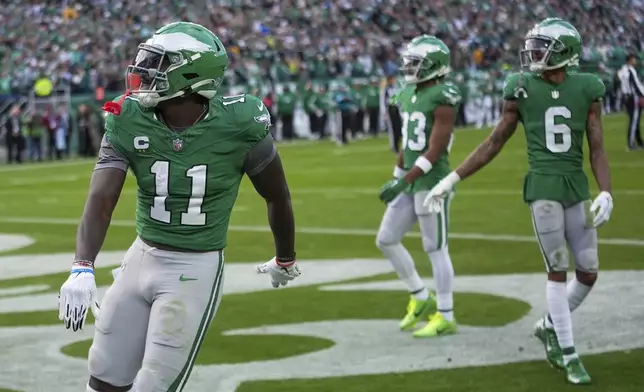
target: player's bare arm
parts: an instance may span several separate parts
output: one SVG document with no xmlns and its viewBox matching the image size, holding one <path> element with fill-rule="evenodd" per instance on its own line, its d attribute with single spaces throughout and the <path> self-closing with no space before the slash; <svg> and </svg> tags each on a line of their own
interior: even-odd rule
<svg viewBox="0 0 644 392">
<path fill-rule="evenodd" d="M 502 149 L 505 144 L 512 136 L 515 132 L 519 121 L 518 103 L 513 100 L 505 100 L 503 107 L 501 120 L 485 141 L 481 143 L 455 171 L 461 180 L 470 176 L 482 168 L 494 159 Z"/>
<path fill-rule="evenodd" d="M 267 206 L 269 223 L 274 237 L 275 245 L 275 253 L 278 259 L 286 259 L 295 257 L 295 225 L 290 193 L 281 161 L 279 156 L 276 152 L 274 158 L 259 172 L 249 176 L 258 194 L 265 199 Z"/>
<path fill-rule="evenodd" d="M 94 277 L 94 261 L 104 241 L 111 219 L 112 214 L 117 203 L 125 181 L 128 164 L 126 159 L 116 152 L 104 137 L 99 154 L 99 158 L 91 178 L 90 187 L 83 214 L 77 231 L 75 260 L 68 278 L 61 287 L 59 294 L 59 319 L 63 321 L 66 328 L 77 331 L 83 328 L 89 308 L 97 319 L 99 312 L 96 284 Z"/>
<path fill-rule="evenodd" d="M 597 183 L 600 191 L 611 193 L 611 187 L 610 170 L 607 158 L 604 150 L 603 141 L 603 130 L 601 118 L 602 114 L 601 102 L 597 101 L 592 103 L 588 113 L 586 126 L 587 130 L 587 138 L 589 146 L 589 155 L 591 168 Z"/>
<path fill-rule="evenodd" d="M 447 149 L 452 135 L 456 118 L 456 109 L 452 106 L 438 106 L 434 111 L 434 121 L 429 142 L 429 149 L 424 153 L 423 157 L 433 166 Z M 406 183 L 412 183 L 426 173 L 422 169 L 419 165 L 414 165 L 405 178 Z M 402 153 L 399 159 L 402 160 Z"/>
<path fill-rule="evenodd" d="M 397 156 L 397 161 L 396 166 L 401 169 L 405 168 L 404 167 L 403 150 L 404 149 L 400 149 Z"/>
<path fill-rule="evenodd" d="M 94 261 L 104 241 L 111 219 L 112 215 L 121 193 L 126 176 L 126 172 L 120 169 L 114 168 L 103 168 L 93 172 L 90 183 L 90 187 L 81 221 L 78 228 L 76 240 L 76 260 Z"/>
<path fill-rule="evenodd" d="M 117 152 L 104 136 L 101 145 L 98 160 L 90 182 L 90 187 L 80 224 L 77 232 L 76 245 L 76 259 L 90 262 L 94 261 L 103 243 L 115 208 L 121 193 L 126 177 L 128 165 L 127 159 Z"/>
<path fill-rule="evenodd" d="M 393 176 L 395 179 L 403 179 L 407 173 L 404 169 L 404 162 L 403 153 L 404 149 L 401 149 L 398 153 L 397 155 L 396 164 L 394 167 Z"/>
</svg>

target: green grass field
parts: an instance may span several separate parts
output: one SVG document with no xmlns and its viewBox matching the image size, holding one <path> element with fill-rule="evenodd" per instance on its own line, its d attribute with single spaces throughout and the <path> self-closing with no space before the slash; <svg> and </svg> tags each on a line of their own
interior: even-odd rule
<svg viewBox="0 0 644 392">
<path fill-rule="evenodd" d="M 273 256 L 272 237 L 267 227 L 265 205 L 245 179 L 233 214 L 226 256 L 228 264 L 224 299 L 204 344 L 186 391 L 250 392 L 331 391 L 559 392 L 575 389 L 565 384 L 563 374 L 551 369 L 543 359 L 543 352 L 531 334 L 531 327 L 545 309 L 544 265 L 532 234 L 530 214 L 521 197 L 522 182 L 527 166 L 522 132 L 518 132 L 497 159 L 482 172 L 459 185 L 451 208 L 450 251 L 456 273 L 455 313 L 461 327 L 459 335 L 433 340 L 417 340 L 397 330 L 397 321 L 403 314 L 408 297 L 373 242 L 384 208 L 377 198 L 379 187 L 390 178 L 395 158 L 384 139 L 360 141 L 340 149 L 329 143 L 304 143 L 279 146 L 292 191 L 297 227 L 297 253 L 304 275 L 292 286 L 274 291 L 266 278 L 255 275 L 252 266 Z M 76 225 L 82 211 L 93 161 L 75 161 L 51 164 L 0 167 L 0 251 L 0 332 L 0 388 L 25 392 L 82 390 L 87 375 L 85 359 L 92 334 L 91 324 L 81 333 L 66 332 L 56 316 L 56 292 L 65 278 L 74 248 Z M 577 347 L 595 383 L 587 391 L 644 391 L 641 365 L 644 361 L 644 305 L 640 304 L 644 291 L 640 284 L 644 275 L 644 153 L 624 152 L 625 117 L 611 116 L 605 119 L 606 148 L 612 168 L 615 208 L 610 222 L 599 230 L 602 271 L 596 291 L 574 316 Z M 107 286 L 111 281 L 110 271 L 134 238 L 135 180 L 130 176 L 99 260 L 98 286 Z M 486 131 L 457 131 L 451 163 L 458 163 L 487 135 Z M 429 286 L 431 267 L 415 230 L 404 240 Z"/>
</svg>

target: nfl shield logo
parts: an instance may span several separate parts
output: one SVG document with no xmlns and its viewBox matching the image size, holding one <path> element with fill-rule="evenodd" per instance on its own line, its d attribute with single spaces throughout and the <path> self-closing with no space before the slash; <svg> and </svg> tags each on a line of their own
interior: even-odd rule
<svg viewBox="0 0 644 392">
<path fill-rule="evenodd" d="M 173 149 L 176 151 L 181 151 L 183 148 L 183 140 L 178 138 L 173 140 Z"/>
<path fill-rule="evenodd" d="M 550 94 L 552 94 L 552 98 L 554 99 L 558 99 L 559 97 L 559 92 L 555 90 Z"/>
</svg>

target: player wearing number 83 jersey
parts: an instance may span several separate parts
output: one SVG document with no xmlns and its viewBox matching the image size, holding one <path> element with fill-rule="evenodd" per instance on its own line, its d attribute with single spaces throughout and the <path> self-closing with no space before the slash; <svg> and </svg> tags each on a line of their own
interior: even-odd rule
<svg viewBox="0 0 644 392">
<path fill-rule="evenodd" d="M 217 98 L 216 93 L 228 64 L 226 50 L 218 37 L 201 25 L 179 21 L 163 27 L 139 47 L 134 63 L 128 67 L 126 95 L 106 105 L 105 132 L 77 236 L 76 255 L 70 276 L 60 289 L 59 315 L 68 329 L 81 330 L 89 307 L 93 310 L 97 320 L 88 359 L 90 378 L 86 391 L 157 391 L 180 392 L 185 387 L 204 338 L 221 300 L 224 270 L 224 251 L 229 221 L 242 178 L 246 174 L 258 193 L 265 199 L 275 244 L 275 257 L 255 268 L 256 272 L 268 274 L 274 287 L 282 286 L 299 275 L 294 248 L 294 221 L 289 191 L 280 159 L 269 132 L 270 115 L 260 100 L 250 94 Z M 94 276 L 94 262 L 104 239 L 129 169 L 137 181 L 136 229 L 138 236 L 125 255 L 120 269 L 114 273 L 114 281 L 103 298 L 99 317 Z"/>
<path fill-rule="evenodd" d="M 411 295 L 404 317 L 398 326 L 404 331 L 412 331 L 418 322 L 428 318 L 429 322 L 422 328 L 414 332 L 414 337 L 431 337 L 456 333 L 456 323 L 453 316 L 452 282 L 454 275 L 447 242 L 449 200 L 445 200 L 445 210 L 438 213 L 428 213 L 422 206 L 422 202 L 430 189 L 450 172 L 448 155 L 452 139 L 454 124 L 461 100 L 460 93 L 454 84 L 444 82 L 443 77 L 450 72 L 450 50 L 441 40 L 432 36 L 425 35 L 414 38 L 403 51 L 403 71 L 406 85 L 397 98 L 403 122 L 402 129 L 402 147 L 394 173 L 395 179 L 384 185 L 379 197 L 387 206 L 377 236 L 377 246 L 390 261 Z M 417 221 L 420 227 L 423 249 L 431 260 L 437 295 L 429 293 L 415 268 L 414 261 L 400 241 Z"/>
<path fill-rule="evenodd" d="M 403 169 L 407 171 L 413 168 L 417 160 L 427 152 L 434 122 L 434 112 L 438 106 L 445 106 L 454 107 L 457 111 L 461 101 L 460 90 L 450 82 L 436 84 L 426 89 L 416 91 L 415 86 L 408 86 L 399 93 L 399 108 L 403 122 L 402 127 Z M 448 146 L 441 154 L 437 161 L 433 163 L 430 171 L 416 179 L 406 191 L 412 193 L 429 190 L 451 171 L 448 157 L 453 139 L 453 134 L 449 140 Z"/>
<path fill-rule="evenodd" d="M 577 355 L 573 342 L 571 312 L 577 308 L 588 294 L 597 279 L 598 261 L 596 228 L 608 221 L 612 210 L 612 203 L 609 166 L 603 148 L 603 133 L 601 119 L 602 99 L 606 89 L 600 79 L 593 75 L 569 71 L 569 67 L 577 65 L 582 51 L 581 38 L 575 27 L 562 19 L 551 18 L 538 23 L 526 36 L 521 61 L 527 72 L 509 75 L 504 86 L 504 104 L 502 119 L 490 135 L 457 169 L 442 180 L 429 193 L 424 204 L 430 212 L 441 211 L 443 201 L 455 183 L 475 173 L 493 159 L 515 131 L 520 121 L 524 126 L 529 169 L 524 181 L 523 192 L 524 199 L 530 206 L 534 230 L 546 268 L 548 280 L 546 294 L 549 313 L 536 324 L 535 335 L 544 346 L 547 360 L 555 367 L 565 369 L 567 381 L 576 384 L 587 384 L 591 380 Z M 591 166 L 600 192 L 591 205 L 588 181 L 583 169 L 583 152 L 584 136 L 588 140 Z M 577 276 L 567 285 L 567 272 L 572 257 Z"/>
</svg>

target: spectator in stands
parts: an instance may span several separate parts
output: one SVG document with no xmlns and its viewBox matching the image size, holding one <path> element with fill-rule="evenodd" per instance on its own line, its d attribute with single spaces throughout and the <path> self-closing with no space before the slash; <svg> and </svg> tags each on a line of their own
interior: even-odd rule
<svg viewBox="0 0 644 392">
<path fill-rule="evenodd" d="M 275 105 L 275 101 L 273 93 L 269 92 L 270 93 L 266 94 L 262 100 L 268 111 L 271 119 L 271 125 L 270 130 L 271 134 L 275 140 L 277 139 L 276 130 L 276 124 Z"/>
<path fill-rule="evenodd" d="M 20 106 L 14 105 L 11 109 L 8 118 L 5 123 L 5 129 L 3 133 L 5 136 L 5 143 L 7 151 L 7 162 L 11 164 L 12 162 L 22 163 L 22 155 L 25 148 L 25 139 L 22 132 L 23 122 L 21 118 L 21 111 Z"/>
<path fill-rule="evenodd" d="M 364 86 L 364 95 L 365 105 L 369 123 L 369 132 L 371 136 L 377 136 L 380 130 L 380 93 L 379 88 L 380 80 L 377 78 L 371 78 L 368 85 Z"/>
<path fill-rule="evenodd" d="M 52 105 L 45 113 L 41 119 L 41 123 L 47 131 L 47 153 L 49 160 L 53 160 L 55 155 L 57 159 L 62 159 L 62 157 L 56 146 L 56 132 L 58 128 L 58 119 Z"/>
<path fill-rule="evenodd" d="M 344 145 L 348 144 L 348 133 L 353 131 L 355 128 L 355 113 L 357 112 L 358 104 L 354 99 L 354 97 L 350 92 L 348 88 L 345 84 L 341 84 L 334 96 L 334 100 L 340 113 L 340 119 L 341 123 L 340 126 L 341 132 L 339 144 Z"/>
<path fill-rule="evenodd" d="M 79 139 L 79 155 L 86 157 L 91 157 L 96 156 L 97 152 L 99 149 L 102 136 L 99 127 L 98 121 L 95 115 L 87 105 L 83 104 L 79 106 L 77 118 L 77 127 Z"/>
<path fill-rule="evenodd" d="M 603 68 L 606 81 L 624 63 L 627 52 L 642 52 L 641 23 L 644 18 L 644 0 L 607 1 L 512 0 L 435 0 L 430 3 L 418 0 L 403 2 L 372 0 L 211 0 L 207 1 L 171 0 L 67 0 L 63 2 L 44 0 L 2 0 L 0 11 L 0 119 L 17 98 L 25 98 L 32 90 L 35 80 L 42 76 L 52 81 L 55 91 L 69 91 L 73 94 L 90 94 L 100 100 L 122 90 L 124 70 L 136 52 L 136 45 L 160 26 L 172 21 L 190 20 L 208 27 L 219 36 L 229 50 L 230 66 L 221 89 L 222 94 L 238 93 L 247 89 L 229 90 L 235 83 L 257 87 L 264 94 L 279 83 L 289 82 L 298 88 L 313 78 L 316 85 L 354 77 L 381 78 L 397 75 L 399 67 L 399 51 L 407 39 L 422 33 L 437 35 L 447 43 L 452 53 L 453 75 L 465 99 L 459 118 L 459 124 L 471 123 L 476 111 L 477 94 L 490 70 L 509 72 L 517 66 L 517 51 L 523 44 L 523 35 L 533 22 L 549 16 L 560 16 L 570 19 L 585 39 L 581 65 L 583 71 L 596 72 Z M 48 155 L 53 158 L 56 147 L 56 132 L 60 128 L 56 114 L 50 112 L 45 121 L 48 131 Z M 393 121 L 399 131 L 400 118 L 387 113 L 387 101 L 380 100 L 380 117 Z M 335 113 L 334 93 L 328 95 L 325 112 Z M 69 153 L 71 129 L 67 124 L 63 143 L 65 152 Z M 619 105 L 620 95 L 607 97 L 607 110 Z M 273 115 L 277 114 L 277 98 L 273 97 Z M 329 126 L 335 124 L 335 116 L 330 116 Z M 494 77 L 503 80 L 506 75 L 500 73 Z M 397 130 L 396 143 L 401 139 Z"/>
<path fill-rule="evenodd" d="M 27 138 L 28 154 L 30 161 L 42 161 L 42 138 L 44 131 L 40 118 L 36 115 L 30 115 L 23 119 L 24 121 L 23 129 L 25 130 L 25 134 Z"/>
<path fill-rule="evenodd" d="M 55 140 L 56 151 L 58 159 L 60 159 L 64 156 L 69 157 L 70 152 L 69 149 L 69 144 L 71 137 L 70 122 L 69 113 L 66 105 L 62 105 L 58 108 L 58 112 L 56 116 L 56 128 L 54 136 Z"/>
<path fill-rule="evenodd" d="M 282 125 L 282 140 L 291 140 L 295 137 L 293 119 L 294 121 L 294 113 L 297 102 L 296 94 L 287 86 L 283 86 L 283 91 L 277 96 L 277 113 Z"/>
<path fill-rule="evenodd" d="M 421 33 L 435 34 L 446 41 L 452 50 L 453 65 L 458 69 L 492 67 L 501 62 L 515 63 L 517 50 L 522 44 L 521 33 L 529 27 L 531 20 L 539 20 L 549 16 L 564 16 L 579 28 L 588 49 L 584 51 L 584 60 L 593 63 L 604 61 L 614 69 L 623 64 L 625 48 L 641 51 L 640 21 L 644 19 L 644 1 L 586 1 L 568 2 L 556 0 L 488 0 L 484 2 L 437 0 L 429 3 L 418 0 L 411 0 L 400 6 L 390 1 L 356 0 L 349 2 L 342 0 L 315 1 L 309 0 L 263 0 L 207 1 L 205 10 L 202 3 L 184 0 L 100 1 L 67 1 L 65 10 L 57 1 L 4 0 L 0 13 L 0 55 L 1 87 L 9 83 L 13 92 L 24 91 L 32 87 L 34 78 L 45 72 L 57 83 L 69 85 L 73 91 L 92 91 L 99 86 L 115 92 L 122 88 L 123 71 L 141 38 L 150 35 L 159 26 L 175 20 L 191 20 L 211 28 L 231 50 L 231 65 L 227 83 L 250 82 L 254 80 L 297 81 L 303 78 L 331 78 L 374 75 L 393 75 L 398 69 L 396 52 L 405 40 Z M 147 7 L 154 9 L 153 13 L 140 12 Z"/>
</svg>

